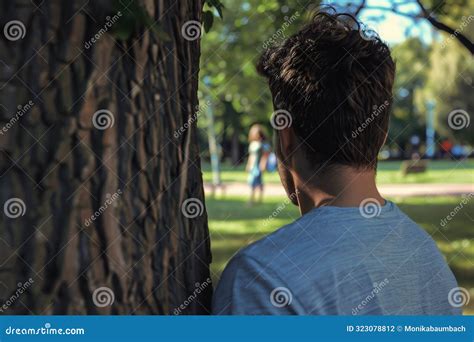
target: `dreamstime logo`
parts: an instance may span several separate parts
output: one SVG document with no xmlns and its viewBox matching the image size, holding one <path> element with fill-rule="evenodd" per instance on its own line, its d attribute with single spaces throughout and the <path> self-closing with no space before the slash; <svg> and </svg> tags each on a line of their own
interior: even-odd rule
<svg viewBox="0 0 474 342">
<path fill-rule="evenodd" d="M 175 308 L 173 312 L 175 316 L 176 315 L 180 315 L 194 300 L 196 300 L 199 295 L 204 292 L 207 287 L 211 286 L 212 282 L 210 278 L 207 278 L 203 283 L 199 283 L 199 282 L 195 283 L 195 288 L 192 294 L 187 297 L 183 303 L 178 306 L 180 307 Z"/>
<path fill-rule="evenodd" d="M 21 282 L 17 284 L 17 289 L 0 307 L 0 312 L 3 312 L 7 310 L 15 301 L 19 299 L 22 294 L 26 292 L 26 291 L 34 282 L 33 278 L 29 278 L 25 283 L 21 283 Z"/>
<path fill-rule="evenodd" d="M 110 206 L 116 205 L 116 202 L 122 193 L 121 189 L 118 189 L 116 193 L 110 194 L 106 194 L 106 199 L 102 205 L 88 218 L 86 219 L 85 224 L 86 227 L 90 226 L 91 223 L 95 221 L 98 217 L 104 213 L 106 209 Z"/>
<path fill-rule="evenodd" d="M 448 44 L 464 31 L 467 26 L 474 20 L 474 15 L 470 15 L 469 17 L 463 16 L 462 19 L 460 26 L 451 34 L 445 39 L 441 45 L 442 49 L 446 48 Z"/>
<path fill-rule="evenodd" d="M 297 11 L 290 17 L 286 16 L 284 17 L 285 21 L 279 29 L 268 39 L 263 43 L 262 47 L 266 50 L 269 46 L 274 45 L 279 41 L 285 38 L 286 35 L 285 32 L 288 28 L 300 15 L 301 14 Z"/>
<path fill-rule="evenodd" d="M 373 287 L 371 291 L 357 306 L 352 309 L 352 315 L 356 315 L 360 313 L 383 289 L 389 282 L 390 281 L 386 278 L 379 283 L 376 283 L 378 282 L 373 283 Z"/>
<path fill-rule="evenodd" d="M 467 193 L 469 194 L 464 194 L 462 195 L 462 199 L 458 205 L 453 208 L 446 217 L 441 219 L 440 224 L 443 228 L 447 226 L 450 221 L 465 207 L 472 198 L 474 195 L 474 193 Z"/>
<path fill-rule="evenodd" d="M 24 106 L 20 105 L 16 108 L 18 109 L 16 112 L 10 119 L 0 130 L 0 134 L 3 135 L 8 132 L 9 129 L 20 120 L 21 117 L 31 110 L 35 103 L 31 100 L 29 101 L 23 105 Z"/>
<path fill-rule="evenodd" d="M 272 305 L 279 308 L 290 305 L 292 301 L 293 297 L 291 292 L 288 288 L 284 287 L 278 287 L 274 289 L 273 290 L 270 295 L 270 300 Z"/>
<path fill-rule="evenodd" d="M 182 25 L 181 30 L 182 37 L 189 41 L 193 41 L 198 39 L 201 37 L 202 33 L 202 25 L 199 21 L 193 20 L 189 20 Z"/>
<path fill-rule="evenodd" d="M 25 25 L 20 21 L 18 20 L 12 20 L 7 23 L 4 27 L 4 35 L 8 40 L 12 41 L 16 41 L 25 37 L 26 31 Z"/>
<path fill-rule="evenodd" d="M 85 328 L 58 328 L 52 327 L 51 323 L 48 322 L 43 325 L 45 326 L 35 327 L 20 327 L 10 326 L 5 329 L 5 334 L 7 335 L 20 336 L 24 335 L 25 336 L 37 335 L 41 336 L 64 335 L 85 335 Z"/>
<path fill-rule="evenodd" d="M 375 105 L 371 108 L 373 109 L 371 115 L 368 117 L 366 119 L 356 130 L 352 131 L 351 137 L 355 139 L 355 138 L 359 137 L 357 136 L 364 131 L 380 114 L 385 112 L 388 108 L 390 104 L 389 100 L 385 100 L 380 106 Z"/>
<path fill-rule="evenodd" d="M 95 289 L 93 293 L 92 299 L 94 304 L 98 307 L 103 307 L 110 306 L 114 303 L 115 297 L 114 293 L 110 288 L 106 287 L 98 287 L 100 288 Z"/>
<path fill-rule="evenodd" d="M 114 125 L 114 116 L 111 111 L 104 109 L 100 109 L 94 113 L 92 121 L 95 128 L 102 130 L 108 129 Z"/>
<path fill-rule="evenodd" d="M 469 115 L 465 110 L 461 109 L 455 109 L 448 114 L 448 124 L 451 129 L 456 130 L 460 130 L 468 127 L 470 123 L 470 119 Z"/>
<path fill-rule="evenodd" d="M 469 292 L 466 288 L 460 287 L 456 287 L 452 289 L 451 289 L 448 294 L 448 301 L 451 306 L 458 308 L 468 304 L 470 300 L 470 296 Z"/>
<path fill-rule="evenodd" d="M 380 215 L 381 210 L 381 206 L 377 200 L 373 198 L 368 198 L 363 200 L 360 204 L 359 209 L 361 215 L 366 218 L 372 218 L 377 216 Z"/>
<path fill-rule="evenodd" d="M 7 217 L 12 218 L 17 218 L 24 215 L 26 212 L 26 206 L 23 200 L 19 198 L 9 198 L 4 204 L 4 212 Z"/>
<path fill-rule="evenodd" d="M 181 127 L 174 132 L 174 138 L 178 138 L 201 116 L 203 112 L 208 109 L 211 104 L 212 103 L 208 100 L 201 106 L 197 105 L 195 106 L 196 112 L 191 116 L 188 119 Z"/>
<path fill-rule="evenodd" d="M 292 122 L 292 117 L 290 113 L 286 110 L 282 109 L 278 109 L 272 113 L 270 120 L 270 122 L 273 128 L 277 130 L 282 130 L 291 126 Z"/>
<path fill-rule="evenodd" d="M 199 199 L 195 198 L 189 198 L 184 201 L 181 207 L 182 212 L 185 217 L 190 218 L 195 218 L 202 215 L 204 211 L 204 206 L 202 202 Z"/>
<path fill-rule="evenodd" d="M 119 11 L 112 17 L 108 16 L 106 17 L 106 21 L 102 28 L 92 37 L 87 41 L 84 44 L 84 48 L 88 49 L 100 39 L 105 33 L 109 31 L 112 27 L 119 19 L 122 15 L 123 14 Z"/>
<path fill-rule="evenodd" d="M 285 200 L 285 201 L 278 206 L 266 219 L 263 224 L 263 226 L 266 226 L 284 210 L 286 206 L 292 202 L 296 198 L 299 193 L 299 190 L 294 191 L 296 192 L 290 194 Z"/>
<path fill-rule="evenodd" d="M 362 39 L 363 39 L 368 41 L 377 39 L 379 36 L 377 32 L 373 29 L 365 24 L 360 24 L 359 29 L 359 33 Z"/>
</svg>

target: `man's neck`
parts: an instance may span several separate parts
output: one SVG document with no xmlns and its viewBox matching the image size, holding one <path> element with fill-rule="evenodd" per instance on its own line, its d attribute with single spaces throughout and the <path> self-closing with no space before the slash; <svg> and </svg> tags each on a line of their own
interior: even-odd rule
<svg viewBox="0 0 474 342">
<path fill-rule="evenodd" d="M 364 199 L 371 198 L 383 205 L 385 201 L 378 191 L 375 181 L 375 170 L 366 170 L 362 171 L 351 168 L 341 168 L 327 176 L 319 177 L 310 184 L 304 182 L 298 181 L 296 185 L 298 190 L 298 201 L 301 214 L 304 214 L 315 207 L 329 206 L 346 207 L 358 207 Z"/>
</svg>

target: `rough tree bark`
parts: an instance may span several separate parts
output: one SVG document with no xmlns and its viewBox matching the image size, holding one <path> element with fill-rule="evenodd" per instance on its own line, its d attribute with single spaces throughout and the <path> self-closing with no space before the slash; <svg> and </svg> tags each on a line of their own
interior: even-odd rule
<svg viewBox="0 0 474 342">
<path fill-rule="evenodd" d="M 25 36 L 18 39 L 2 35 L 0 39 L 0 130 L 0 204 L 4 210 L 0 216 L 0 304 L 8 303 L 2 314 L 208 314 L 212 288 L 209 281 L 210 246 L 194 120 L 197 103 L 199 39 L 186 39 L 182 31 L 183 25 L 191 20 L 201 21 L 202 0 L 113 1 L 63 1 L 57 0 L 34 2 L 17 0 L 1 2 L 1 28 L 16 19 L 25 25 Z M 115 27 L 131 30 L 129 37 L 115 35 Z M 99 38 L 94 43 L 89 40 L 97 34 Z M 105 29 L 106 22 L 115 22 Z"/>
</svg>

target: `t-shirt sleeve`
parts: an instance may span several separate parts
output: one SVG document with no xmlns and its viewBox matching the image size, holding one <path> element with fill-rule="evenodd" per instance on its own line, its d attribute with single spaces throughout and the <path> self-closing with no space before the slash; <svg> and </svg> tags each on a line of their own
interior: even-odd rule
<svg viewBox="0 0 474 342">
<path fill-rule="evenodd" d="M 270 268 L 263 265 L 253 258 L 243 255 L 239 255 L 231 261 L 224 271 L 213 298 L 213 315 L 293 315 L 302 313 L 303 309 L 296 300 L 287 284 Z"/>
</svg>

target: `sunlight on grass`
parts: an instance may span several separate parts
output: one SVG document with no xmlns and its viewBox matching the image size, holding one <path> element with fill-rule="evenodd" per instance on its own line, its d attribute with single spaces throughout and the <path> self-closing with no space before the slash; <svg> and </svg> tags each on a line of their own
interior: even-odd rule
<svg viewBox="0 0 474 342">
<path fill-rule="evenodd" d="M 474 183 L 474 160 L 452 161 L 440 160 L 442 161 L 430 161 L 428 165 L 428 172 L 417 174 L 411 174 L 403 176 L 400 170 L 401 161 L 391 161 L 379 162 L 377 177 L 377 184 L 406 184 L 423 183 L 427 184 L 434 183 Z M 247 175 L 244 169 L 244 165 L 232 166 L 224 163 L 221 167 L 221 178 L 224 183 L 233 182 L 247 182 Z M 212 174 L 209 164 L 203 163 L 202 167 L 203 171 L 203 177 L 205 182 L 212 182 Z M 264 181 L 268 183 L 274 183 L 279 184 L 280 182 L 277 172 L 264 174 Z"/>
</svg>

